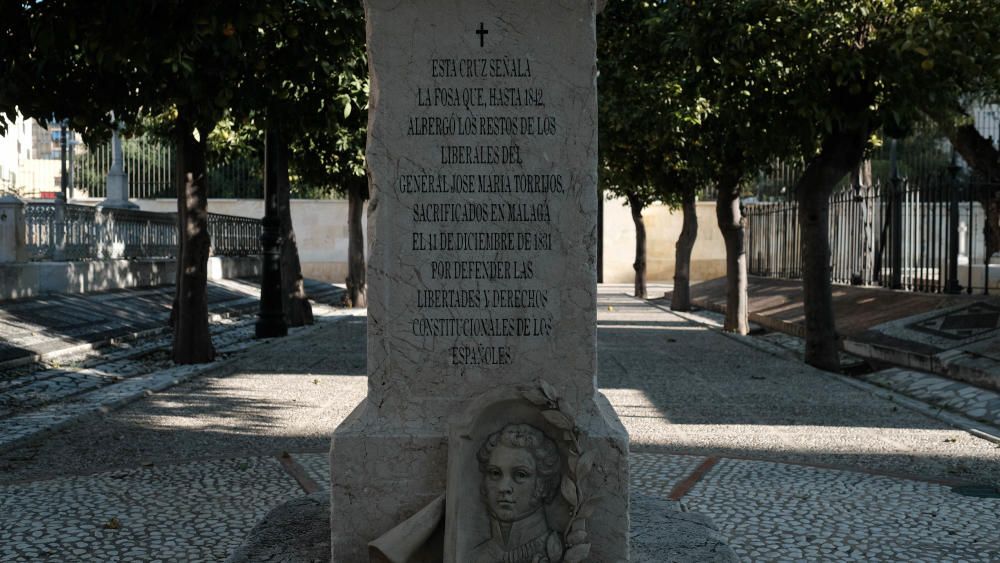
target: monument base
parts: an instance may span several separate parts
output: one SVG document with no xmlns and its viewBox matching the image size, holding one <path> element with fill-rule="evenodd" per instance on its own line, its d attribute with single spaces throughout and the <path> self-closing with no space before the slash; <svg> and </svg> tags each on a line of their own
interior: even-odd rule
<svg viewBox="0 0 1000 563">
<path fill-rule="evenodd" d="M 709 517 L 699 513 L 683 511 L 679 503 L 633 493 L 631 499 L 631 563 L 696 562 L 727 563 L 739 560 Z M 279 561 L 290 563 L 330 563 L 330 495 L 325 491 L 287 502 L 270 511 L 248 534 L 245 540 L 227 559 L 227 563 L 261 563 Z"/>
<path fill-rule="evenodd" d="M 330 459 L 331 501 L 331 535 L 333 560 L 339 563 L 368 562 L 367 544 L 417 512 L 445 491 L 447 450 L 447 436 L 444 431 L 434 432 L 399 420 L 394 412 L 392 418 L 379 412 L 395 410 L 375 405 L 366 398 L 335 431 L 331 443 Z"/>
<path fill-rule="evenodd" d="M 460 414 L 446 408 L 401 409 L 374 405 L 366 399 L 335 431 L 331 445 L 331 537 L 333 560 L 339 563 L 360 563 L 368 561 L 368 544 L 409 518 L 454 487 L 448 483 L 449 423 L 441 416 L 428 421 L 401 419 L 407 410 Z M 590 560 L 606 562 L 627 561 L 629 552 L 628 453 L 627 433 L 607 399 L 599 393 L 580 409 L 574 420 L 581 443 L 600 461 L 590 478 L 599 494 L 589 524 L 591 548 Z M 478 473 L 467 477 L 474 483 L 480 479 Z M 451 506 L 469 499 L 457 499 Z"/>
</svg>

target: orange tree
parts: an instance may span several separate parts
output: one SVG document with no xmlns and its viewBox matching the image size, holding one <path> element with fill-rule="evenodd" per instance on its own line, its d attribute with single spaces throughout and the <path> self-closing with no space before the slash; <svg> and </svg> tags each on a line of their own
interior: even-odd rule
<svg viewBox="0 0 1000 563">
<path fill-rule="evenodd" d="M 367 114 L 367 64 L 365 56 L 364 14 L 360 0 L 341 1 L 321 0 L 283 0 L 280 18 L 260 28 L 261 39 L 253 44 L 248 56 L 253 62 L 249 77 L 241 83 L 239 99 L 232 104 L 234 116 L 262 131 L 266 129 L 280 159 L 278 205 L 282 228 L 281 262 L 284 309 L 290 326 L 312 323 L 311 309 L 305 294 L 290 211 L 290 187 L 292 178 L 298 187 L 314 193 L 335 189 L 351 195 L 350 231 L 351 235 L 348 287 L 353 302 L 362 306 L 364 286 L 363 245 L 355 242 L 355 231 L 360 232 L 360 214 L 367 190 L 363 159 Z M 356 256 L 360 256 L 360 275 L 356 263 Z"/>
<path fill-rule="evenodd" d="M 837 337 L 832 306 L 828 199 L 840 179 L 857 167 L 878 127 L 903 128 L 923 110 L 957 105 L 985 79 L 997 79 L 1000 45 L 988 39 L 998 25 L 1000 5 L 988 0 L 705 0 L 668 3 L 662 23 L 674 26 L 676 41 L 665 46 L 670 54 L 688 61 L 683 70 L 719 117 L 737 118 L 732 127 L 721 126 L 722 137 L 736 152 L 759 151 L 752 143 L 762 137 L 742 136 L 743 123 L 768 123 L 772 133 L 763 151 L 769 159 L 785 154 L 788 141 L 807 161 L 794 189 L 802 232 L 804 306 L 806 319 L 806 361 L 824 369 L 839 370 Z"/>
<path fill-rule="evenodd" d="M 314 78 L 318 84 L 336 70 L 325 57 L 295 56 L 323 49 L 335 50 L 340 38 L 309 33 L 299 40 L 299 27 L 304 21 L 316 29 L 327 14 L 342 15 L 342 7 L 359 14 L 356 2 L 341 3 L 330 0 L 243 1 L 201 0 L 140 1 L 123 3 L 85 3 L 54 0 L 43 2 L 5 2 L 2 29 L 6 37 L 0 52 L 4 59 L 0 79 L 0 114 L 10 116 L 17 112 L 43 120 L 52 115 L 70 117 L 72 127 L 94 137 L 109 133 L 107 114 L 113 110 L 119 120 L 132 124 L 143 123 L 144 117 L 155 116 L 177 146 L 177 198 L 180 217 L 177 290 L 172 317 L 174 332 L 173 360 L 178 363 L 208 362 L 215 356 L 208 328 L 206 285 L 210 243 L 207 225 L 206 149 L 209 136 L 224 117 L 232 113 L 245 117 L 255 108 L 274 123 L 281 120 L 298 125 L 296 104 L 286 103 L 296 92 L 282 86 L 293 77 L 303 84 Z M 304 66 L 268 72 L 268 62 L 290 62 Z M 321 70 L 309 76 L 303 67 Z"/>
<path fill-rule="evenodd" d="M 677 246 L 672 307 L 679 310 L 689 309 L 690 256 L 697 235 L 696 192 L 703 185 L 686 160 L 698 145 L 697 134 L 699 115 L 697 100 L 686 97 L 677 81 L 661 71 L 658 47 L 665 37 L 656 34 L 659 30 L 646 24 L 661 8 L 657 2 L 610 2 L 598 19 L 599 115 L 600 178 L 602 189 L 625 199 L 630 208 L 636 232 L 634 295 L 646 298 L 647 251 L 645 222 L 642 214 L 645 208 L 656 201 L 683 208 L 684 225 Z"/>
<path fill-rule="evenodd" d="M 770 25 L 760 21 L 756 13 L 767 3 L 749 0 L 732 2 L 715 1 L 654 3 L 657 8 L 646 21 L 652 34 L 663 39 L 656 42 L 659 51 L 653 71 L 661 82 L 677 84 L 677 95 L 692 109 L 697 125 L 685 147 L 688 169 L 717 188 L 716 218 L 726 249 L 727 306 L 724 329 L 742 334 L 749 333 L 747 294 L 747 260 L 745 252 L 745 227 L 740 198 L 743 185 L 771 160 L 794 151 L 797 140 L 785 127 L 784 116 L 788 109 L 782 80 L 786 71 L 780 62 L 765 54 L 779 50 L 777 34 Z"/>
</svg>

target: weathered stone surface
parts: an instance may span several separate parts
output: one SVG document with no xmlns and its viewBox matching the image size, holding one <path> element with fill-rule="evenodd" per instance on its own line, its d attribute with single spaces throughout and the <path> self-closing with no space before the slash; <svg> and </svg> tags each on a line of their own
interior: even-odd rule
<svg viewBox="0 0 1000 563">
<path fill-rule="evenodd" d="M 606 400 L 595 391 L 597 163 L 595 29 L 594 0 L 508 1 L 369 0 L 366 4 L 371 85 L 368 161 L 372 198 L 369 207 L 368 397 L 335 433 L 331 446 L 333 558 L 339 562 L 363 561 L 365 546 L 446 492 L 450 424 L 478 416 L 469 404 L 492 408 L 483 398 L 495 390 L 537 385 L 544 378 L 559 395 L 558 406 L 572 413 L 582 449 L 596 451 L 594 494 L 602 495 L 594 507 L 590 560 L 610 563 L 628 558 L 628 437 Z M 447 516 L 446 527 L 472 516 L 481 517 L 484 505 L 477 499 Z M 463 470 L 466 492 L 477 489 L 481 474 Z M 487 435 L 514 420 L 496 416 Z M 564 470 L 568 472 L 569 454 L 564 451 Z"/>
<path fill-rule="evenodd" d="M 325 490 L 310 495 L 289 501 L 273 509 L 251 529 L 243 543 L 228 557 L 226 563 L 313 563 L 330 561 L 330 541 L 329 530 L 330 526 L 329 495 Z"/>
<path fill-rule="evenodd" d="M 739 560 L 710 519 L 701 513 L 682 512 L 678 503 L 633 493 L 631 504 L 632 563 L 692 563 L 731 562 Z M 306 563 L 330 561 L 328 528 L 329 524 L 329 496 L 326 491 L 291 501 L 272 510 L 248 535 L 245 541 L 228 559 L 228 563 L 260 563 L 269 562 Z"/>
</svg>

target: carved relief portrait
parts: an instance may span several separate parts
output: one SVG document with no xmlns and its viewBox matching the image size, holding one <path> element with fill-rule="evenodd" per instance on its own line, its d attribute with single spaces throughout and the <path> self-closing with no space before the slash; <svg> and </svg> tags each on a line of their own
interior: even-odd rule
<svg viewBox="0 0 1000 563">
<path fill-rule="evenodd" d="M 561 480 L 562 461 L 558 446 L 544 432 L 528 424 L 510 424 L 491 435 L 483 442 L 476 455 L 481 478 L 480 493 L 490 519 L 490 536 L 477 545 L 472 553 L 472 563 L 556 563 L 562 560 L 563 542 L 559 533 L 550 527 L 545 509 L 558 495 Z"/>
</svg>

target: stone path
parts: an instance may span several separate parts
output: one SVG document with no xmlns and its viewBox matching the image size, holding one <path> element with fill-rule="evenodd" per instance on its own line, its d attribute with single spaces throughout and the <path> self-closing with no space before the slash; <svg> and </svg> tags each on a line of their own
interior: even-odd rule
<svg viewBox="0 0 1000 563">
<path fill-rule="evenodd" d="M 165 332 L 174 293 L 173 285 L 146 289 L 114 291 L 83 295 L 56 295 L 10 301 L 0 301 L 0 366 L 14 365 L 69 354 L 78 354 L 116 339 L 135 339 Z M 215 280 L 208 283 L 209 315 L 220 317 L 253 313 L 258 307 L 259 286 L 254 280 Z M 340 290 L 331 284 L 306 279 L 306 289 L 311 298 L 320 302 L 329 302 L 339 296 Z"/>
<path fill-rule="evenodd" d="M 863 359 L 843 351 L 840 355 L 841 366 L 847 373 L 858 372 L 852 377 L 899 393 L 905 397 L 915 399 L 926 405 L 925 412 L 959 428 L 969 429 L 987 439 L 1000 444 L 1000 394 L 963 382 L 926 372 L 903 368 L 890 368 L 870 373 Z M 802 338 L 779 332 L 766 332 L 747 338 L 746 342 L 773 353 L 801 360 L 804 358 L 805 343 Z M 723 314 L 705 310 L 683 314 L 684 318 L 719 329 L 723 326 L 724 319 Z M 669 300 L 652 300 L 664 307 L 669 307 Z"/>
<path fill-rule="evenodd" d="M 939 406 L 1000 427 L 1000 394 L 925 372 L 896 368 L 891 368 L 870 374 L 860 376 L 863 380 L 871 382 L 921 400 L 933 405 Z"/>
<path fill-rule="evenodd" d="M 9 449 L 35 436 L 56 430 L 87 416 L 92 416 L 199 375 L 224 368 L 234 354 L 260 343 L 253 339 L 259 289 L 253 282 L 236 280 L 214 281 L 209 289 L 212 339 L 217 351 L 217 360 L 208 364 L 175 367 L 170 359 L 171 337 L 162 326 L 167 318 L 172 291 L 171 287 L 92 295 L 90 301 L 80 296 L 63 296 L 0 304 L 0 314 L 7 319 L 30 312 L 33 318 L 55 318 L 65 307 L 84 312 L 97 324 L 90 327 L 50 324 L 36 339 L 32 356 L 19 356 L 0 363 L 0 450 Z M 339 301 L 342 291 L 337 286 L 309 281 L 308 285 L 318 321 L 336 319 L 340 313 L 330 305 Z M 28 348 L 32 343 L 23 336 L 33 327 L 30 323 L 7 335 Z M 138 311 L 134 316 L 124 316 L 123 311 Z M 111 339 L 107 346 L 100 346 L 102 339 Z M 32 358 L 39 359 L 30 363 L 22 363 Z"/>
<path fill-rule="evenodd" d="M 632 438 L 632 489 L 682 501 L 691 509 L 711 515 L 738 554 L 747 560 L 1000 561 L 1000 498 L 1000 447 L 879 396 L 875 385 L 845 380 L 803 365 L 787 348 L 768 351 L 606 288 L 599 297 L 599 384 L 621 417 Z M 290 338 L 273 341 L 241 353 L 228 371 L 190 380 L 95 419 L 88 419 L 0 456 L 0 561 L 155 561 L 219 560 L 238 543 L 255 520 L 277 504 L 327 483 L 329 435 L 364 395 L 364 318 L 348 316 Z"/>
</svg>

